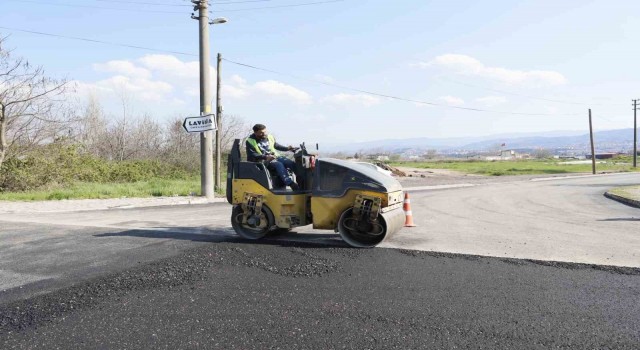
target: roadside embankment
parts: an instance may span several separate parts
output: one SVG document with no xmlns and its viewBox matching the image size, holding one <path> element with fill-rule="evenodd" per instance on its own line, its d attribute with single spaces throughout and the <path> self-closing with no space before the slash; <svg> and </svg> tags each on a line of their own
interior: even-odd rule
<svg viewBox="0 0 640 350">
<path fill-rule="evenodd" d="M 604 193 L 605 197 L 612 199 L 627 205 L 635 207 L 640 208 L 640 184 L 635 186 L 627 186 L 619 187 L 611 189 Z"/>
</svg>

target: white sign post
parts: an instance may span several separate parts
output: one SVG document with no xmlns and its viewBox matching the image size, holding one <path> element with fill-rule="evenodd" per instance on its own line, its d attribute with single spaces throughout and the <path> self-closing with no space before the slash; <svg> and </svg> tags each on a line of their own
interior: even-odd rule
<svg viewBox="0 0 640 350">
<path fill-rule="evenodd" d="M 203 132 L 211 130 L 216 130 L 217 128 L 216 118 L 215 114 L 209 114 L 204 116 L 196 117 L 189 117 L 185 118 L 183 125 L 184 129 L 189 133 L 196 133 Z"/>
</svg>

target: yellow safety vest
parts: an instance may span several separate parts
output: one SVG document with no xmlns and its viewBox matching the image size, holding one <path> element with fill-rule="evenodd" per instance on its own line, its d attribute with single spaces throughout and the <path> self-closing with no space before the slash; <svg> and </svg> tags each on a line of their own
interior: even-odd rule
<svg viewBox="0 0 640 350">
<path fill-rule="evenodd" d="M 269 143 L 269 149 L 272 154 L 277 157 L 280 156 L 278 152 L 275 148 L 275 138 L 271 135 L 267 135 L 267 136 Z M 255 149 L 258 154 L 262 154 L 262 152 L 260 148 L 256 139 L 254 138 L 248 137 L 247 140 L 251 146 Z"/>
</svg>

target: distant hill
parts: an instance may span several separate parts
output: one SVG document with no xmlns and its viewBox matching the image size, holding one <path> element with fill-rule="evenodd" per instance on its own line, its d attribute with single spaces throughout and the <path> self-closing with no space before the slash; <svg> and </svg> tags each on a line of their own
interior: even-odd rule
<svg viewBox="0 0 640 350">
<path fill-rule="evenodd" d="M 579 135 L 569 135 L 550 137 L 546 136 L 530 137 L 520 137 L 504 139 L 498 139 L 469 143 L 462 146 L 461 149 L 481 151 L 484 150 L 489 150 L 500 144 L 504 143 L 506 148 L 513 149 L 534 149 L 538 148 L 553 149 L 571 149 L 588 151 L 590 148 L 590 139 L 589 134 L 583 134 Z M 594 142 L 596 150 L 605 151 L 624 151 L 632 149 L 633 137 L 633 128 L 623 129 L 602 131 L 594 133 Z"/>
<path fill-rule="evenodd" d="M 577 151 L 588 151 L 590 146 L 589 134 L 582 131 L 554 131 L 550 132 L 500 134 L 475 137 L 441 138 L 416 138 L 381 140 L 355 143 L 331 144 L 320 145 L 323 152 L 342 152 L 349 153 L 362 151 L 366 153 L 377 152 L 404 153 L 408 151 L 415 153 L 433 149 L 443 152 L 468 151 L 472 152 L 476 151 L 480 152 L 499 148 L 503 144 L 510 149 L 535 149 L 539 148 L 554 149 L 573 149 Z M 598 151 L 627 151 L 633 148 L 633 128 L 623 129 L 601 131 L 594 133 L 594 142 Z"/>
</svg>

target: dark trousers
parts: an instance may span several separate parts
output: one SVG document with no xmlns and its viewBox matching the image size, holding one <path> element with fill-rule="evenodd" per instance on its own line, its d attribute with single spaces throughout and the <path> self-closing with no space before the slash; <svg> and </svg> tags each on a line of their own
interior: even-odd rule
<svg viewBox="0 0 640 350">
<path fill-rule="evenodd" d="M 267 166 L 270 170 L 275 170 L 280 178 L 286 185 L 290 185 L 293 181 L 293 180 L 289 175 L 286 169 L 290 169 L 293 172 L 295 172 L 295 162 L 285 157 L 279 157 L 269 162 Z"/>
</svg>

